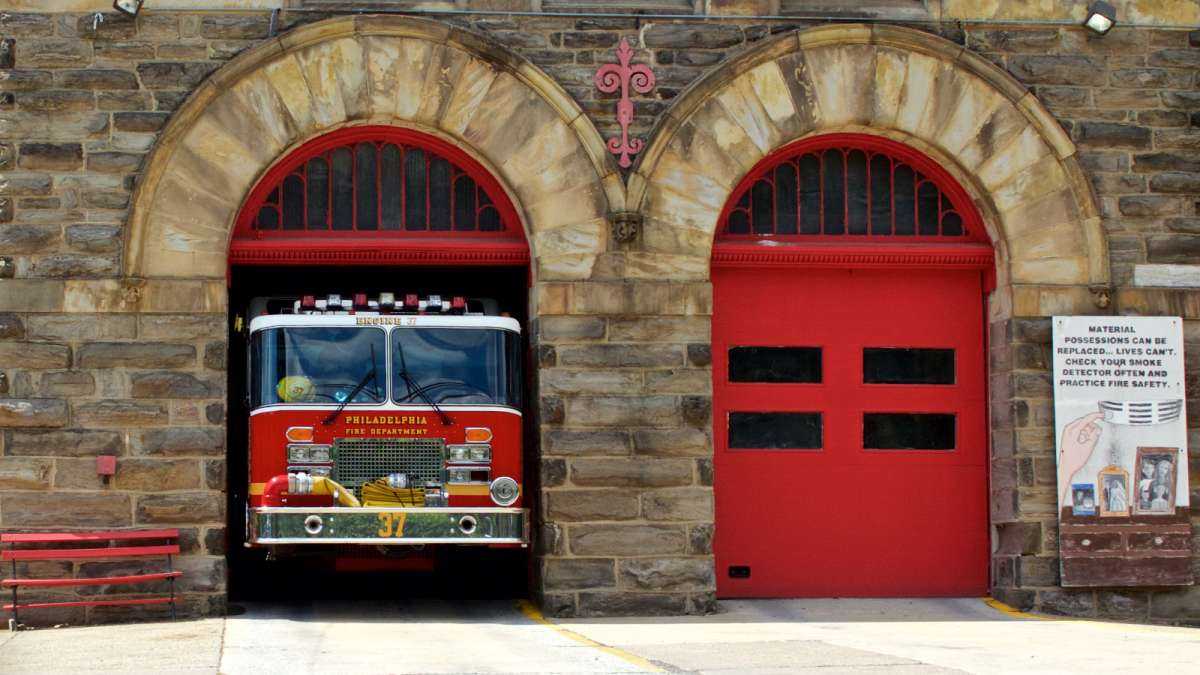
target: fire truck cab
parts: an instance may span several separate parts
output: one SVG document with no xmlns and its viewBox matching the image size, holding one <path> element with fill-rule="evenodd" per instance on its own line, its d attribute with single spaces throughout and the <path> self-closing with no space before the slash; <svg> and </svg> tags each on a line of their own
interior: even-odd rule
<svg viewBox="0 0 1200 675">
<path fill-rule="evenodd" d="M 528 546 L 529 514 L 522 501 L 522 348 L 519 322 L 497 313 L 493 302 L 460 298 L 401 296 L 385 292 L 372 300 L 362 293 L 347 297 L 256 298 L 251 304 L 248 353 L 249 427 L 249 475 L 246 547 L 289 548 L 293 545 L 421 545 L 432 544 Z"/>
</svg>

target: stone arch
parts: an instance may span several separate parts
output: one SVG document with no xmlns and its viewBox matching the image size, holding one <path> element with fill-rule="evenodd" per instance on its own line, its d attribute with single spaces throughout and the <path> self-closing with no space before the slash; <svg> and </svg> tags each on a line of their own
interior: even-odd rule
<svg viewBox="0 0 1200 675">
<path fill-rule="evenodd" d="M 543 72 L 524 59 L 474 33 L 437 22 L 398 16 L 359 16 L 330 19 L 298 28 L 245 52 L 209 77 L 173 116 L 148 160 L 133 200 L 125 251 L 124 274 L 134 278 L 225 278 L 228 244 L 241 201 L 275 161 L 308 139 L 351 124 L 386 124 L 412 127 L 452 141 L 481 162 L 504 185 L 521 216 L 534 261 L 534 275 L 541 280 L 588 278 L 595 259 L 607 246 L 606 214 L 623 208 L 624 186 L 598 132 L 573 100 Z"/>
<path fill-rule="evenodd" d="M 678 258 L 678 267 L 705 277 L 719 213 L 741 177 L 772 151 L 798 139 L 819 134 L 850 131 L 884 136 L 907 144 L 938 161 L 968 190 L 983 216 L 997 250 L 997 282 L 1002 290 L 1014 284 L 1059 285 L 1107 285 L 1109 278 L 1106 244 L 1092 190 L 1077 162 L 1073 142 L 1033 94 L 1003 70 L 961 46 L 925 32 L 891 26 L 840 25 L 815 28 L 779 36 L 734 59 L 690 86 L 662 117 L 629 182 L 628 204 L 644 213 L 643 244 L 647 251 Z M 1009 294 L 1001 293 L 992 313 L 1007 314 Z"/>
</svg>

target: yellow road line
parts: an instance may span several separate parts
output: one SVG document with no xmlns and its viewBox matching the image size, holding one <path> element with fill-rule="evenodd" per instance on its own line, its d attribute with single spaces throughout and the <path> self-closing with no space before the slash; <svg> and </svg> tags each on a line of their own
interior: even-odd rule
<svg viewBox="0 0 1200 675">
<path fill-rule="evenodd" d="M 574 641 L 625 661 L 642 669 L 647 672 L 667 672 L 648 660 L 618 648 L 605 645 L 554 623 L 547 619 L 536 606 L 526 600 L 522 600 L 517 603 L 518 610 L 527 618 L 549 628 L 557 633 Z"/>
<path fill-rule="evenodd" d="M 1069 620 L 1069 617 L 1056 617 L 1033 614 L 1021 611 L 997 600 L 991 597 L 985 597 L 981 600 L 988 606 L 1002 613 L 1015 618 L 1030 619 L 1047 621 L 1052 620 Z"/>
</svg>

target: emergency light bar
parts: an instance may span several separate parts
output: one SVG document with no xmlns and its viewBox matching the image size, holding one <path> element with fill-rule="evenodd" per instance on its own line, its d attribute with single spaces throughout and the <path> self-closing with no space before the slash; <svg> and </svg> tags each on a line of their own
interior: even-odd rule
<svg viewBox="0 0 1200 675">
<path fill-rule="evenodd" d="M 404 294 L 402 303 L 396 303 L 396 293 L 380 293 L 378 299 L 371 300 L 366 293 L 355 293 L 349 298 L 344 298 L 339 294 L 331 294 L 319 299 L 314 295 L 305 295 L 291 303 L 294 314 L 349 314 L 354 313 L 381 314 L 396 313 L 429 315 L 430 314 L 443 314 L 458 315 L 469 314 L 467 299 L 462 296 L 453 296 L 448 303 L 443 301 L 442 296 L 433 294 L 422 300 L 417 294 Z"/>
</svg>

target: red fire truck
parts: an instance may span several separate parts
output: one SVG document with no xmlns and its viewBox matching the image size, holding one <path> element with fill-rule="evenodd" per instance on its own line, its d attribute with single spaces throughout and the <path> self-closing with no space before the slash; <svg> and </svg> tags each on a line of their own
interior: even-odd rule
<svg viewBox="0 0 1200 675">
<path fill-rule="evenodd" d="M 249 479 L 246 546 L 295 551 L 295 545 L 408 545 L 447 544 L 527 546 L 529 539 L 529 513 L 522 505 L 521 335 L 518 321 L 498 313 L 493 301 L 384 293 L 373 299 L 361 293 L 346 297 L 255 298 L 249 310 Z"/>
</svg>

